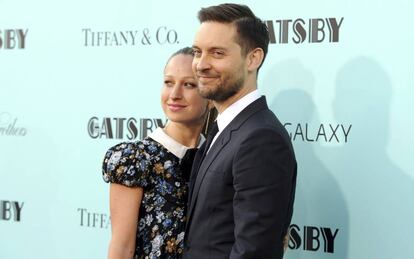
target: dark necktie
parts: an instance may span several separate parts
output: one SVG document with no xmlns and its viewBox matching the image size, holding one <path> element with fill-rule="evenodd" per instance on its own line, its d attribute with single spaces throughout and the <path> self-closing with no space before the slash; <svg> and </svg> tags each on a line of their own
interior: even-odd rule
<svg viewBox="0 0 414 259">
<path fill-rule="evenodd" d="M 180 165 L 183 177 L 187 183 L 189 181 L 191 170 L 194 160 L 195 155 L 198 149 L 196 148 L 187 149 L 187 150 L 185 154 L 181 160 L 181 165 Z"/>
<path fill-rule="evenodd" d="M 211 143 L 218 131 L 218 126 L 216 121 L 215 121 L 208 132 L 206 140 L 195 157 L 193 166 L 192 167 L 190 180 L 189 185 L 189 201 L 191 201 L 191 198 L 193 189 L 198 173 L 199 168 L 207 152 L 211 145 Z"/>
<path fill-rule="evenodd" d="M 196 166 L 195 169 L 196 167 L 198 172 L 199 167 L 204 159 L 208 151 L 215 136 L 218 132 L 218 126 L 216 121 L 215 121 L 212 126 L 210 131 L 209 131 L 207 136 L 205 145 L 202 156 L 201 157 L 199 161 L 196 162 L 199 163 L 194 165 Z"/>
</svg>

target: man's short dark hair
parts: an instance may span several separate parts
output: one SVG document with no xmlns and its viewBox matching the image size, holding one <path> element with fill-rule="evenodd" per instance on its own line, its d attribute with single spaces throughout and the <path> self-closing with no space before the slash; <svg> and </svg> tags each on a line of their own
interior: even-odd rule
<svg viewBox="0 0 414 259">
<path fill-rule="evenodd" d="M 259 48 L 263 49 L 265 59 L 268 50 L 269 36 L 267 28 L 265 24 L 262 20 L 255 16 L 249 7 L 245 5 L 233 4 L 222 4 L 220 5 L 207 7 L 200 10 L 198 14 L 198 18 L 201 23 L 212 21 L 214 22 L 234 24 L 238 35 L 235 40 L 240 46 L 242 50 L 242 54 L 245 55 L 252 50 L 256 48 Z"/>
</svg>

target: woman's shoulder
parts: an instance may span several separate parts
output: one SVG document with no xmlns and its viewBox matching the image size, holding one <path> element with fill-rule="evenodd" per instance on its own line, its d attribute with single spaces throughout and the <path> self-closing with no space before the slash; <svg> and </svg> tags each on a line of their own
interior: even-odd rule
<svg viewBox="0 0 414 259">
<path fill-rule="evenodd" d="M 149 137 L 147 137 L 142 140 L 137 141 L 133 142 L 122 142 L 115 145 L 108 149 L 106 153 L 105 157 L 112 158 L 111 162 L 124 161 L 130 159 L 134 159 L 138 158 L 140 154 L 144 153 L 148 153 L 148 155 L 156 155 L 157 151 L 163 150 L 163 146 L 154 140 Z M 145 158 L 144 156 L 140 159 Z"/>
<path fill-rule="evenodd" d="M 102 166 L 102 171 L 104 182 L 118 183 L 128 186 L 137 186 L 144 187 L 148 182 L 146 178 L 148 177 L 152 158 L 160 148 L 158 144 L 151 139 L 147 138 L 134 142 L 124 142 L 117 144 L 110 148 L 108 150 L 105 154 Z"/>
</svg>

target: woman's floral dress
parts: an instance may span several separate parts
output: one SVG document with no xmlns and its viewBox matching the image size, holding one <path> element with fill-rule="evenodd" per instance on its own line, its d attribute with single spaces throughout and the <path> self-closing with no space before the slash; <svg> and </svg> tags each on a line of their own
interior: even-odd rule
<svg viewBox="0 0 414 259">
<path fill-rule="evenodd" d="M 180 159 L 158 142 L 147 136 L 144 140 L 132 143 L 121 143 L 109 149 L 105 156 L 103 164 L 103 178 L 105 182 L 115 183 L 130 187 L 142 187 L 144 191 L 139 215 L 137 237 L 136 242 L 135 259 L 148 258 L 148 259 L 159 258 L 166 258 L 171 259 L 180 258 L 183 251 L 183 243 L 186 219 L 187 185 L 188 178 L 186 180 L 179 165 Z"/>
</svg>

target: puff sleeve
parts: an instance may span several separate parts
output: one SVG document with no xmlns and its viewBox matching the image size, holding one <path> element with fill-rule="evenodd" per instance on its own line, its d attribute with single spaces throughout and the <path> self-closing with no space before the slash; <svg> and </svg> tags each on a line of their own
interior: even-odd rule
<svg viewBox="0 0 414 259">
<path fill-rule="evenodd" d="M 128 143 L 124 142 L 114 146 L 107 151 L 105 155 L 102 167 L 102 176 L 104 181 L 108 183 L 115 183 L 130 187 L 141 187 L 143 188 L 147 186 L 149 182 L 148 176 L 149 176 L 148 170 L 149 162 L 146 158 L 145 153 L 138 143 Z"/>
</svg>

